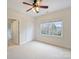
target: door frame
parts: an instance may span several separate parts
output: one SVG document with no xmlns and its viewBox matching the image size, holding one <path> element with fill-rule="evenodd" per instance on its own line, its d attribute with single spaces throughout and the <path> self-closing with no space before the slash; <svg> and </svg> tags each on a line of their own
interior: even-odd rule
<svg viewBox="0 0 79 59">
<path fill-rule="evenodd" d="M 20 24 L 19 20 L 10 18 L 9 17 L 8 22 L 12 23 L 11 24 L 16 21 L 18 22 L 18 41 L 17 45 L 20 45 Z M 13 38 L 13 33 L 12 36 Z"/>
</svg>

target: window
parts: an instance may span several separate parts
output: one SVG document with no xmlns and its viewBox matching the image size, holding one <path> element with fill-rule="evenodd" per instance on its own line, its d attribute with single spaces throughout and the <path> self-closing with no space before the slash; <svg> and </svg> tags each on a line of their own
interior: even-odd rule
<svg viewBox="0 0 79 59">
<path fill-rule="evenodd" d="M 41 33 L 42 35 L 53 36 L 62 36 L 62 32 L 63 22 L 61 21 L 52 21 L 50 22 L 43 23 L 39 26 L 41 26 Z"/>
</svg>

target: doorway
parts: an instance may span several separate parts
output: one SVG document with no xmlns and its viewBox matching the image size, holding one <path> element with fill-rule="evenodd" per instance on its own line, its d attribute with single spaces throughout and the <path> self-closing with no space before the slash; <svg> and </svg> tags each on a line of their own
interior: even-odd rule
<svg viewBox="0 0 79 59">
<path fill-rule="evenodd" d="M 19 45 L 19 41 L 20 43 L 19 38 L 19 21 L 15 19 L 8 19 L 8 46 L 12 46 Z"/>
</svg>

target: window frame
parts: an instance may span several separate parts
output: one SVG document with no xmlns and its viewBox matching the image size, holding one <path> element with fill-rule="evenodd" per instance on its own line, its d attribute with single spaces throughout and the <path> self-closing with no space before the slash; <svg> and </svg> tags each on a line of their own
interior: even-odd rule
<svg viewBox="0 0 79 59">
<path fill-rule="evenodd" d="M 41 36 L 45 36 L 48 37 L 46 36 L 52 37 L 63 37 L 63 27 L 64 25 L 62 20 L 55 20 L 57 21 L 52 21 L 42 22 L 40 25 L 40 34 Z M 59 36 L 60 35 L 56 35 L 52 34 L 54 35 L 42 34 L 41 32 L 42 30 L 41 25 L 47 23 L 55 23 L 56 22 L 62 22 L 61 33 L 61 35 Z"/>
</svg>

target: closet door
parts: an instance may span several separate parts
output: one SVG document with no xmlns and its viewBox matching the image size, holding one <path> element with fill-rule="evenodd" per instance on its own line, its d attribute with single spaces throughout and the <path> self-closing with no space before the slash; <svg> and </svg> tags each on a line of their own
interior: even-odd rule
<svg viewBox="0 0 79 59">
<path fill-rule="evenodd" d="M 17 20 L 13 22 L 12 25 L 12 31 L 13 41 L 15 44 L 19 44 L 19 22 Z"/>
</svg>

